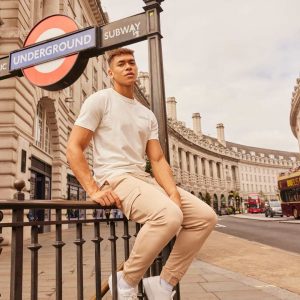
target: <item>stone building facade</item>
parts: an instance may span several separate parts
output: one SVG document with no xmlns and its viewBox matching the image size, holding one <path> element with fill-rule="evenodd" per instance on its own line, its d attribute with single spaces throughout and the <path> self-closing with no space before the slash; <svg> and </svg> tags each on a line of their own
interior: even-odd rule
<svg viewBox="0 0 300 300">
<path fill-rule="evenodd" d="M 70 87 L 57 92 L 48 92 L 32 85 L 23 77 L 16 77 L 0 81 L 0 158 L 1 162 L 0 175 L 0 199 L 12 199 L 15 194 L 14 183 L 15 179 L 23 179 L 25 183 L 26 198 L 37 199 L 85 199 L 85 193 L 69 168 L 65 155 L 68 136 L 84 99 L 93 92 L 110 85 L 106 72 L 106 66 L 105 57 L 100 56 L 89 60 L 87 67 L 79 79 Z M 70 16 L 82 27 L 90 25 L 100 25 L 106 23 L 106 16 L 97 0 L 80 1 L 76 0 L 50 0 L 20 1 L 2 0 L 0 4 L 0 15 L 2 21 L 0 27 L 0 56 L 6 55 L 11 51 L 21 48 L 26 37 L 33 26 L 42 19 L 52 14 L 64 14 Z M 92 150 L 91 145 L 86 152 L 89 163 L 92 166 Z"/>
</svg>

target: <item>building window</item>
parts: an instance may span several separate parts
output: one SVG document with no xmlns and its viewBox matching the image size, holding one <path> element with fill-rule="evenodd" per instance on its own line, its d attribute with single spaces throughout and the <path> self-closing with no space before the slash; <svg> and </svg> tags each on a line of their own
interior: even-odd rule
<svg viewBox="0 0 300 300">
<path fill-rule="evenodd" d="M 94 66 L 93 71 L 93 90 L 96 91 L 97 91 L 98 87 L 98 73 L 96 68 Z"/>
<path fill-rule="evenodd" d="M 182 162 L 181 155 L 182 149 L 179 148 L 178 150 L 179 154 L 179 167 L 181 171 L 182 169 Z"/>
<path fill-rule="evenodd" d="M 38 103 L 37 107 L 37 111 L 35 123 L 35 142 L 36 146 L 42 149 L 46 152 L 50 154 L 51 150 L 51 136 L 50 129 L 47 123 L 47 115 L 45 111 L 40 103 Z"/>
<path fill-rule="evenodd" d="M 82 15 L 82 22 L 83 28 L 85 28 L 89 26 L 89 25 L 84 15 Z"/>
<path fill-rule="evenodd" d="M 48 125 L 49 124 L 46 124 L 45 133 L 45 151 L 48 153 L 50 153 L 50 129 Z"/>
<path fill-rule="evenodd" d="M 202 171 L 202 175 L 206 176 L 205 160 L 204 158 L 201 158 Z"/>
<path fill-rule="evenodd" d="M 81 99 L 81 106 L 83 104 L 87 96 L 87 95 L 84 90 L 82 90 Z"/>
<path fill-rule="evenodd" d="M 189 152 L 186 152 L 186 158 L 187 168 L 187 172 L 190 172 L 190 165 Z"/>
<path fill-rule="evenodd" d="M 209 161 L 209 170 L 210 174 L 209 174 L 212 179 L 213 177 L 213 170 L 212 161 Z"/>
<path fill-rule="evenodd" d="M 221 168 L 220 163 L 218 163 L 216 164 L 217 170 L 217 177 L 220 178 L 221 178 Z"/>
<path fill-rule="evenodd" d="M 43 140 L 42 141 L 43 135 L 43 111 L 41 106 L 39 102 L 37 108 L 36 122 L 35 127 L 36 127 L 35 138 L 35 142 L 38 147 L 42 148 L 42 144 Z"/>
</svg>

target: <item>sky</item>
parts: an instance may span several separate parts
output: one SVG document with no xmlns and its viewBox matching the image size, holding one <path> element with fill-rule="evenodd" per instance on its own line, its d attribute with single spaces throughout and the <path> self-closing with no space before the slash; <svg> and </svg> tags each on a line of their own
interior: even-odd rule
<svg viewBox="0 0 300 300">
<path fill-rule="evenodd" d="M 300 75 L 300 23 L 299 18 L 300 0 L 180 0 L 164 0 L 162 4 L 161 23 L 163 60 L 166 97 L 175 97 L 177 102 L 177 119 L 186 123 L 187 127 L 192 128 L 192 113 L 200 112 L 202 133 L 216 138 L 216 125 L 223 122 L 225 129 L 225 140 L 232 142 L 256 147 L 299 152 L 298 143 L 291 130 L 289 120 L 292 93 L 297 79 Z M 142 12 L 145 4 L 142 0 L 101 0 L 103 9 L 108 13 L 111 22 Z M 147 41 L 127 46 L 135 50 L 135 56 L 140 71 L 149 71 Z"/>
</svg>

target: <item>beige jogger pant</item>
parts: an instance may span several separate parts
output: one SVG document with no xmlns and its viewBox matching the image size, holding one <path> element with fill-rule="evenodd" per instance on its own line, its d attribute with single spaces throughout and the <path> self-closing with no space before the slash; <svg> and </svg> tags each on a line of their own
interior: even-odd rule
<svg viewBox="0 0 300 300">
<path fill-rule="evenodd" d="M 217 219 L 216 215 L 212 208 L 195 196 L 179 187 L 178 188 L 182 202 L 181 210 L 170 198 L 154 178 L 126 174 L 112 179 L 108 180 L 109 184 L 119 197 L 122 204 L 122 209 L 127 218 L 136 222 L 144 224 L 138 234 L 130 255 L 124 266 L 124 278 L 131 286 L 136 286 L 152 263 L 157 256 L 170 240 L 177 234 L 176 241 L 169 257 L 159 276 L 174 286 L 178 283 L 187 270 L 193 259 L 215 226 Z"/>
</svg>

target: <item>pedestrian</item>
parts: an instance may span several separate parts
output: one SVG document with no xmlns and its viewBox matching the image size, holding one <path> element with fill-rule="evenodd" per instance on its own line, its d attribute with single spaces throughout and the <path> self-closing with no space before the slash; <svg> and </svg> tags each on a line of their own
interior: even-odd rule
<svg viewBox="0 0 300 300">
<path fill-rule="evenodd" d="M 195 256 L 213 229 L 216 223 L 216 215 L 211 207 L 190 193 L 175 185 L 171 169 L 164 156 L 158 137 L 158 124 L 153 112 L 141 104 L 134 98 L 134 88 L 138 72 L 132 49 L 120 48 L 108 52 L 108 74 L 113 83 L 113 87 L 96 92 L 87 98 L 83 104 L 68 141 L 67 154 L 68 161 L 73 172 L 92 200 L 104 206 L 115 204 L 124 214 L 127 218 L 144 225 L 139 232 L 128 260 L 124 264 L 123 271 L 117 273 L 117 281 L 118 299 L 137 299 L 137 286 L 144 274 L 157 256 L 172 238 L 177 234 L 176 241 L 168 259 L 159 276 L 144 278 L 143 281 L 148 300 L 159 300 L 172 299 L 174 294 L 173 289 L 184 275 Z M 94 144 L 94 177 L 91 173 L 84 155 L 84 151 L 92 139 Z M 145 152 L 151 164 L 154 177 L 145 172 Z M 112 290 L 112 281 L 110 275 L 109 285 Z"/>
</svg>

